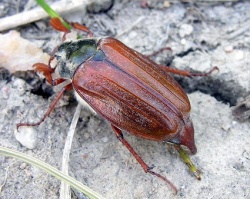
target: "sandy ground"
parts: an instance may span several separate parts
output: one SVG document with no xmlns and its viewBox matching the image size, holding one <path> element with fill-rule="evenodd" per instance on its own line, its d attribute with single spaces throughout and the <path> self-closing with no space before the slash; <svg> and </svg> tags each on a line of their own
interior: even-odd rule
<svg viewBox="0 0 250 199">
<path fill-rule="evenodd" d="M 207 71 L 213 66 L 219 66 L 220 72 L 207 77 L 197 77 L 191 78 L 175 77 L 188 93 L 192 106 L 191 114 L 195 130 L 195 137 L 198 153 L 190 157 L 202 172 L 202 180 L 198 181 L 190 173 L 175 151 L 170 150 L 165 143 L 158 143 L 141 139 L 124 132 L 126 138 L 148 165 L 155 165 L 154 170 L 165 176 L 175 184 L 179 190 L 177 195 L 161 180 L 144 172 L 124 146 L 117 140 L 108 123 L 85 108 L 82 109 L 73 143 L 70 158 L 70 175 L 87 185 L 107 198 L 131 199 L 180 198 L 186 199 L 193 198 L 229 199 L 234 198 L 250 198 L 250 145 L 249 132 L 250 126 L 249 119 L 239 123 L 232 115 L 232 106 L 236 106 L 237 100 L 243 99 L 250 94 L 250 33 L 250 1 L 241 1 L 222 3 L 215 2 L 181 3 L 171 3 L 168 8 L 166 1 L 159 1 L 151 7 L 141 7 L 141 1 L 117 1 L 108 12 L 96 13 L 84 12 L 85 8 L 65 15 L 69 20 L 78 21 L 87 25 L 98 36 L 115 36 L 129 46 L 144 54 L 150 54 L 164 47 L 170 47 L 173 51 L 163 53 L 154 58 L 157 62 L 174 67 L 201 72 Z M 76 107 L 76 102 L 68 103 L 66 97 L 61 101 L 53 113 L 39 126 L 35 128 L 31 137 L 25 138 L 33 149 L 29 149 L 18 142 L 14 133 L 16 124 L 21 121 L 38 121 L 42 116 L 55 96 L 51 88 L 41 79 L 32 72 L 14 72 L 10 74 L 1 69 L 0 82 L 0 145 L 21 151 L 38 158 L 60 169 L 62 153 L 66 135 Z M 0 185 L 4 180 L 7 167 L 8 169 L 7 180 L 0 194 L 0 198 L 8 199 L 27 198 L 59 198 L 59 192 L 60 182 L 37 168 L 11 158 L 0 156 Z M 49 27 L 47 19 L 14 29 L 27 41 L 48 54 L 60 41 L 60 34 Z M 22 11 L 27 2 L 22 0 L 18 6 L 12 2 L 4 1 L 0 3 L 0 17 L 14 15 L 18 8 Z M 30 67 L 30 59 L 23 55 L 25 48 L 20 53 L 4 50 L 10 64 L 17 65 L 21 63 Z M 2 60 L 0 66 L 11 70 L 3 60 L 3 49 L 0 54 Z M 3 45 L 8 42 L 5 35 L 0 35 Z M 75 191 L 75 198 L 84 198 L 84 196 Z M 24 43 L 22 39 L 16 46 L 20 47 Z M 239 116 L 242 120 L 243 116 L 241 111 Z M 7 30 L 1 34 L 11 33 Z"/>
</svg>

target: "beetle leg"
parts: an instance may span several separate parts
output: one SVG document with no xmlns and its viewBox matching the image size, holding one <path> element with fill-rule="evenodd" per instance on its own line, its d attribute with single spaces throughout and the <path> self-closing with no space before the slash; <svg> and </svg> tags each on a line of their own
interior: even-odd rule
<svg viewBox="0 0 250 199">
<path fill-rule="evenodd" d="M 61 21 L 59 18 L 52 18 L 50 21 L 50 25 L 55 29 L 59 31 L 64 32 L 64 34 L 62 38 L 63 41 L 65 41 L 66 37 L 67 34 L 71 32 Z M 90 29 L 83 25 L 76 22 L 68 22 L 68 21 L 64 19 L 64 21 L 71 25 L 74 28 L 81 31 L 86 32 L 88 37 L 93 37 L 93 34 Z"/>
<path fill-rule="evenodd" d="M 216 66 L 210 69 L 208 72 L 204 73 L 192 73 L 191 71 L 181 70 L 175 68 L 171 68 L 163 65 L 160 65 L 160 66 L 163 70 L 167 72 L 176 74 L 178 75 L 191 77 L 192 76 L 207 76 L 211 74 L 212 72 L 217 70 L 218 72 L 219 70 L 220 69 Z"/>
<path fill-rule="evenodd" d="M 171 68 L 163 65 L 160 65 L 160 66 L 163 70 L 167 72 L 176 74 L 178 75 L 191 77 L 192 76 L 207 76 L 211 74 L 212 72 L 216 70 L 219 71 L 219 68 L 216 66 L 210 69 L 208 72 L 204 73 L 192 73 L 191 71 L 181 70 L 175 68 Z M 145 56 L 149 58 L 151 58 L 149 57 L 155 56 L 160 53 L 166 50 L 171 51 L 172 51 L 172 49 L 168 47 L 164 47 L 166 48 L 161 48 L 161 49 L 151 54 Z"/>
<path fill-rule="evenodd" d="M 54 86 L 52 76 L 51 74 L 55 72 L 56 67 L 52 68 L 51 65 L 51 63 L 55 57 L 54 56 L 54 55 L 58 48 L 58 45 L 52 52 L 48 62 L 48 64 L 41 63 L 37 63 L 33 65 L 34 69 L 35 72 L 39 72 L 43 73 L 43 74 L 48 82 L 49 83 Z"/>
<path fill-rule="evenodd" d="M 50 105 L 49 108 L 44 115 L 40 120 L 41 121 L 39 121 L 35 123 L 18 123 L 16 127 L 17 127 L 17 131 L 19 127 L 24 126 L 37 126 L 41 124 L 50 114 L 54 109 L 57 103 L 63 95 L 65 91 L 70 90 L 72 89 L 72 85 L 70 84 L 66 86 L 59 92 L 59 93 Z"/>
<path fill-rule="evenodd" d="M 154 172 L 155 171 L 151 171 L 152 167 L 149 167 L 142 159 L 132 147 L 128 142 L 124 139 L 122 131 L 113 125 L 111 123 L 111 126 L 117 137 L 122 143 L 130 152 L 135 158 L 141 166 L 146 173 L 149 173 L 158 177 L 165 181 L 174 191 L 176 194 L 177 192 L 177 188 L 165 177 L 159 174 Z"/>
<path fill-rule="evenodd" d="M 55 17 L 56 18 L 51 18 L 50 20 L 50 24 L 54 29 L 59 31 L 64 32 L 64 34 L 62 38 L 62 41 L 65 41 L 66 37 L 67 34 L 70 33 L 70 30 L 64 25 L 63 24 L 59 18 Z"/>
<path fill-rule="evenodd" d="M 60 84 L 66 80 L 63 78 L 54 79 L 53 81 L 51 73 L 52 74 L 54 72 L 55 68 L 52 68 L 48 65 L 41 63 L 37 63 L 33 65 L 34 69 L 35 72 L 39 72 L 43 73 L 43 74 L 45 77 L 47 82 L 51 84 L 52 86 L 56 86 L 56 85 Z"/>
<path fill-rule="evenodd" d="M 92 37 L 94 36 L 90 29 L 83 25 L 76 22 L 68 22 L 70 25 L 76 29 L 87 33 L 87 36 L 91 38 Z"/>
<path fill-rule="evenodd" d="M 37 63 L 33 65 L 34 69 L 35 72 L 39 72 L 43 74 L 45 77 L 48 83 L 52 84 L 53 80 L 51 75 L 54 71 L 55 70 L 48 65 L 41 63 Z"/>
<path fill-rule="evenodd" d="M 149 172 L 147 171 L 151 169 L 150 168 L 141 158 L 134 150 L 130 144 L 124 139 L 122 131 L 116 127 L 111 124 L 111 126 L 114 131 L 116 135 L 120 142 L 121 140 L 122 144 L 124 144 L 127 149 L 129 150 L 139 163 L 142 167 L 145 172 Z"/>
<path fill-rule="evenodd" d="M 146 57 L 150 57 L 149 58 L 157 55 L 162 52 L 166 50 L 171 51 L 173 50 L 169 47 L 165 47 L 163 48 L 162 48 L 157 51 L 152 53 L 153 54 L 146 55 Z"/>
<path fill-rule="evenodd" d="M 62 22 L 58 17 L 53 17 L 55 18 L 51 18 L 49 22 L 50 22 L 50 24 L 54 29 L 65 33 L 69 33 L 71 31 L 66 27 L 65 26 Z"/>
<path fill-rule="evenodd" d="M 167 72 L 176 74 L 178 75 L 191 77 L 192 76 L 207 76 L 211 74 L 212 72 L 216 70 L 219 71 L 219 68 L 216 66 L 210 69 L 208 72 L 204 73 L 193 73 L 190 71 L 184 70 L 180 70 L 175 68 L 171 68 L 167 66 L 161 65 L 160 66 L 163 70 Z M 171 51 L 172 51 L 172 49 L 168 47 L 164 47 L 166 48 L 161 48 L 161 49 L 151 54 L 145 56 L 149 58 L 151 58 L 149 57 L 155 56 L 160 53 L 166 50 Z"/>
</svg>

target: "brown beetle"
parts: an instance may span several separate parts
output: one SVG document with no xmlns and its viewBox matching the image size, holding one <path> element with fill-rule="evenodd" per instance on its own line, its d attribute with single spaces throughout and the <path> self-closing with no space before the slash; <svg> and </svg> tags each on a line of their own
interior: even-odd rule
<svg viewBox="0 0 250 199">
<path fill-rule="evenodd" d="M 152 168 L 147 165 L 123 137 L 122 131 L 128 132 L 134 135 L 148 140 L 161 141 L 172 143 L 178 146 L 183 145 L 187 147 L 193 155 L 197 151 L 194 140 L 194 131 L 192 123 L 190 119 L 190 103 L 186 94 L 179 84 L 167 73 L 170 72 L 187 76 L 198 75 L 185 71 L 181 71 L 163 66 L 156 63 L 147 57 L 128 47 L 116 39 L 111 37 L 97 39 L 92 37 L 92 33 L 88 28 L 77 23 L 69 23 L 74 28 L 88 33 L 89 38 L 63 43 L 56 48 L 48 64 L 38 63 L 34 65 L 36 71 L 42 72 L 48 82 L 54 86 L 60 84 L 66 80 L 70 80 L 69 84 L 65 86 L 53 102 L 43 118 L 38 123 L 21 123 L 16 126 L 32 126 L 39 125 L 50 113 L 54 108 L 56 104 L 65 91 L 73 88 L 79 101 L 83 100 L 89 104 L 95 111 L 101 115 L 109 122 L 117 137 L 127 148 L 141 165 L 145 172 L 150 173 L 159 177 L 165 181 L 176 191 L 176 187 L 167 179 L 161 175 L 151 170 Z M 55 29 L 68 33 L 69 31 L 61 22 L 58 18 L 52 18 L 51 23 Z M 55 68 L 50 67 L 50 63 L 55 57 L 58 61 Z M 58 73 L 60 77 L 56 79 L 51 78 L 53 73 Z M 205 74 L 199 74 L 199 76 L 204 76 L 209 74 L 217 68 L 213 68 L 211 71 Z"/>
</svg>

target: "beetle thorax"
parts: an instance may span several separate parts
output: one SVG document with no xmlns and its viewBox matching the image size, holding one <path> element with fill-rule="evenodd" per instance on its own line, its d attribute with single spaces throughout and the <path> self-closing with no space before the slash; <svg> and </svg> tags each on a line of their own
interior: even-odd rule
<svg viewBox="0 0 250 199">
<path fill-rule="evenodd" d="M 78 67 L 93 56 L 94 56 L 97 50 L 96 41 L 97 43 L 96 39 L 84 39 L 80 40 L 62 43 L 58 48 L 57 52 L 55 54 L 55 58 L 56 56 L 58 62 L 57 63 L 56 69 L 60 77 L 67 79 L 72 79 L 73 76 Z"/>
</svg>

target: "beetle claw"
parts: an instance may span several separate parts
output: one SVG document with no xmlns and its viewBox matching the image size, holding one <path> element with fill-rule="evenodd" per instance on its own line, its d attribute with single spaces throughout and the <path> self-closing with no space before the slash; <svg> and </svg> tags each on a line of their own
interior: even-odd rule
<svg viewBox="0 0 250 199">
<path fill-rule="evenodd" d="M 149 167 L 148 166 L 147 171 L 153 170 L 151 169 L 155 168 L 155 165 L 153 165 Z"/>
<path fill-rule="evenodd" d="M 171 182 L 165 177 L 159 174 L 154 172 L 154 171 L 149 170 L 148 173 L 149 173 L 158 177 L 165 181 L 174 191 L 175 194 L 177 194 L 178 190 L 175 185 Z"/>
</svg>

